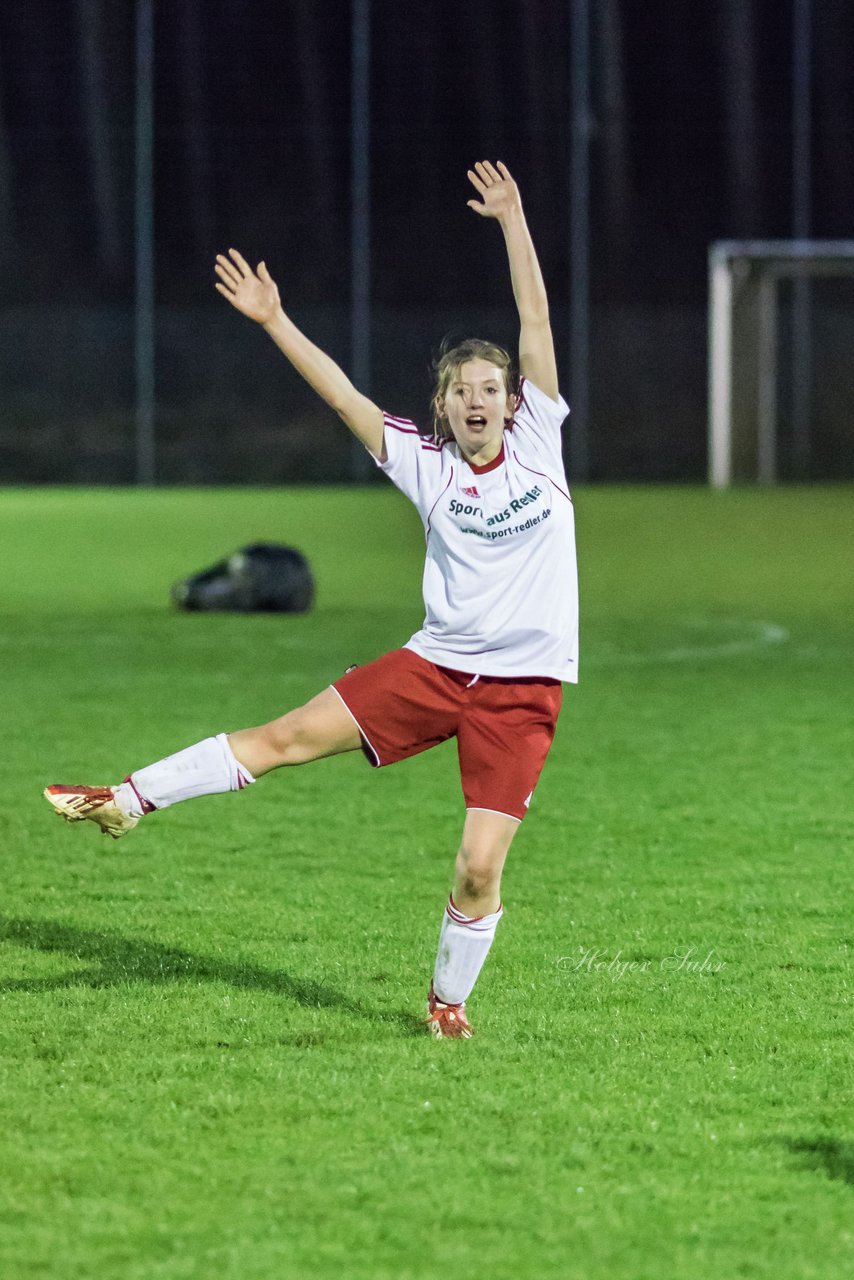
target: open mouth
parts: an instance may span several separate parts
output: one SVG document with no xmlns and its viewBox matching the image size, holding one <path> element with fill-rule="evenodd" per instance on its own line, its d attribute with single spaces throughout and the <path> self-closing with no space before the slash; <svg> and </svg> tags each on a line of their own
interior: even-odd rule
<svg viewBox="0 0 854 1280">
<path fill-rule="evenodd" d="M 480 415 L 469 415 L 466 419 L 466 424 L 470 426 L 486 426 L 486 420 L 484 416 Z"/>
</svg>

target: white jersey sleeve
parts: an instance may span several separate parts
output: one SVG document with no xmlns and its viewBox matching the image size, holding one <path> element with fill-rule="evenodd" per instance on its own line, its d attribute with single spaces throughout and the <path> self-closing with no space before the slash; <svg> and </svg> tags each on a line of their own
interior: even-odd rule
<svg viewBox="0 0 854 1280">
<path fill-rule="evenodd" d="M 425 522 L 433 505 L 448 481 L 443 457 L 444 444 L 421 434 L 414 422 L 384 413 L 384 441 L 387 458 L 386 462 L 375 461 L 380 468 L 392 481 L 417 507 Z"/>
<path fill-rule="evenodd" d="M 560 394 L 557 401 L 553 400 L 528 379 L 521 378 L 519 390 L 519 404 L 513 420 L 512 435 L 521 437 L 529 448 L 534 449 L 546 459 L 558 462 L 563 470 L 561 425 L 569 413 L 569 407 Z"/>
</svg>

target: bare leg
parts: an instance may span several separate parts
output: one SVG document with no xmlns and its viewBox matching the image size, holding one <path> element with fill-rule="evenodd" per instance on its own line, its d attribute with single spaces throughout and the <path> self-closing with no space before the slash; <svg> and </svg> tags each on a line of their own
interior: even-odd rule
<svg viewBox="0 0 854 1280">
<path fill-rule="evenodd" d="M 485 810 L 468 810 L 457 860 L 454 890 L 443 916 L 436 961 L 428 1004 L 428 1028 L 434 1036 L 466 1038 L 472 1034 L 463 1007 L 477 980 L 490 948 L 501 916 L 500 881 L 505 859 L 519 823 L 506 815 Z"/>
<path fill-rule="evenodd" d="M 358 728 L 337 693 L 328 687 L 308 703 L 261 727 L 206 739 L 135 771 L 117 787 L 71 787 L 57 784 L 46 789 L 45 795 L 56 811 L 70 822 L 89 818 L 115 839 L 134 827 L 146 813 L 202 796 L 241 790 L 255 778 L 283 765 L 300 764 L 326 756 L 358 749 L 361 740 Z"/>
<path fill-rule="evenodd" d="M 501 876 L 510 845 L 520 825 L 514 818 L 488 810 L 471 809 L 467 811 L 461 843 L 456 859 L 453 897 L 454 903 L 461 913 L 470 917 L 477 917 L 496 912 L 499 908 Z"/>
<path fill-rule="evenodd" d="M 281 766 L 302 764 L 324 757 L 358 749 L 361 744 L 359 730 L 337 693 L 328 687 L 307 703 L 260 727 L 242 730 L 228 735 L 229 744 L 235 757 L 256 778 Z"/>
</svg>

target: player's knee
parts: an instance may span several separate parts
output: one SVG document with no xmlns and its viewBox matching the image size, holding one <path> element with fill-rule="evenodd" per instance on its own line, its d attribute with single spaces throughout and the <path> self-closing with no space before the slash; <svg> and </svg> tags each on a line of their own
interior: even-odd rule
<svg viewBox="0 0 854 1280">
<path fill-rule="evenodd" d="M 467 898 L 480 898 L 492 896 L 500 880 L 502 861 L 499 852 L 491 850 L 488 845 L 473 847 L 462 845 L 457 856 L 456 867 L 458 887 Z"/>
<path fill-rule="evenodd" d="M 312 739 L 311 726 L 303 708 L 298 708 L 264 726 L 268 747 L 282 765 L 303 763 L 313 758 L 314 753 Z"/>
</svg>

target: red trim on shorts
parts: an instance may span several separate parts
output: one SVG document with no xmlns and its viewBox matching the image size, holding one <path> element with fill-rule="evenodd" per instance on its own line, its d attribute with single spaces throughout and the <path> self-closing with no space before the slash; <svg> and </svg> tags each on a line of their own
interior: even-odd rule
<svg viewBox="0 0 854 1280">
<path fill-rule="evenodd" d="M 362 733 L 363 749 L 371 762 L 388 766 L 456 737 L 463 797 L 467 809 L 484 809 L 521 822 L 526 813 L 526 799 L 535 788 L 552 741 L 562 697 L 562 682 L 552 677 L 482 677 L 472 686 L 471 675 L 440 667 L 406 647 L 385 655 L 340 677 L 332 686 Z"/>
<path fill-rule="evenodd" d="M 362 750 L 369 762 L 374 767 L 381 767 L 382 763 L 376 750 L 373 746 L 353 712 L 340 692 L 334 684 L 329 686 L 337 695 L 353 720 L 359 732 L 362 742 Z"/>
<path fill-rule="evenodd" d="M 478 811 L 494 813 L 500 816 L 504 816 L 519 823 L 523 820 L 516 815 L 508 813 L 506 811 L 483 806 L 468 806 L 466 812 Z"/>
</svg>

